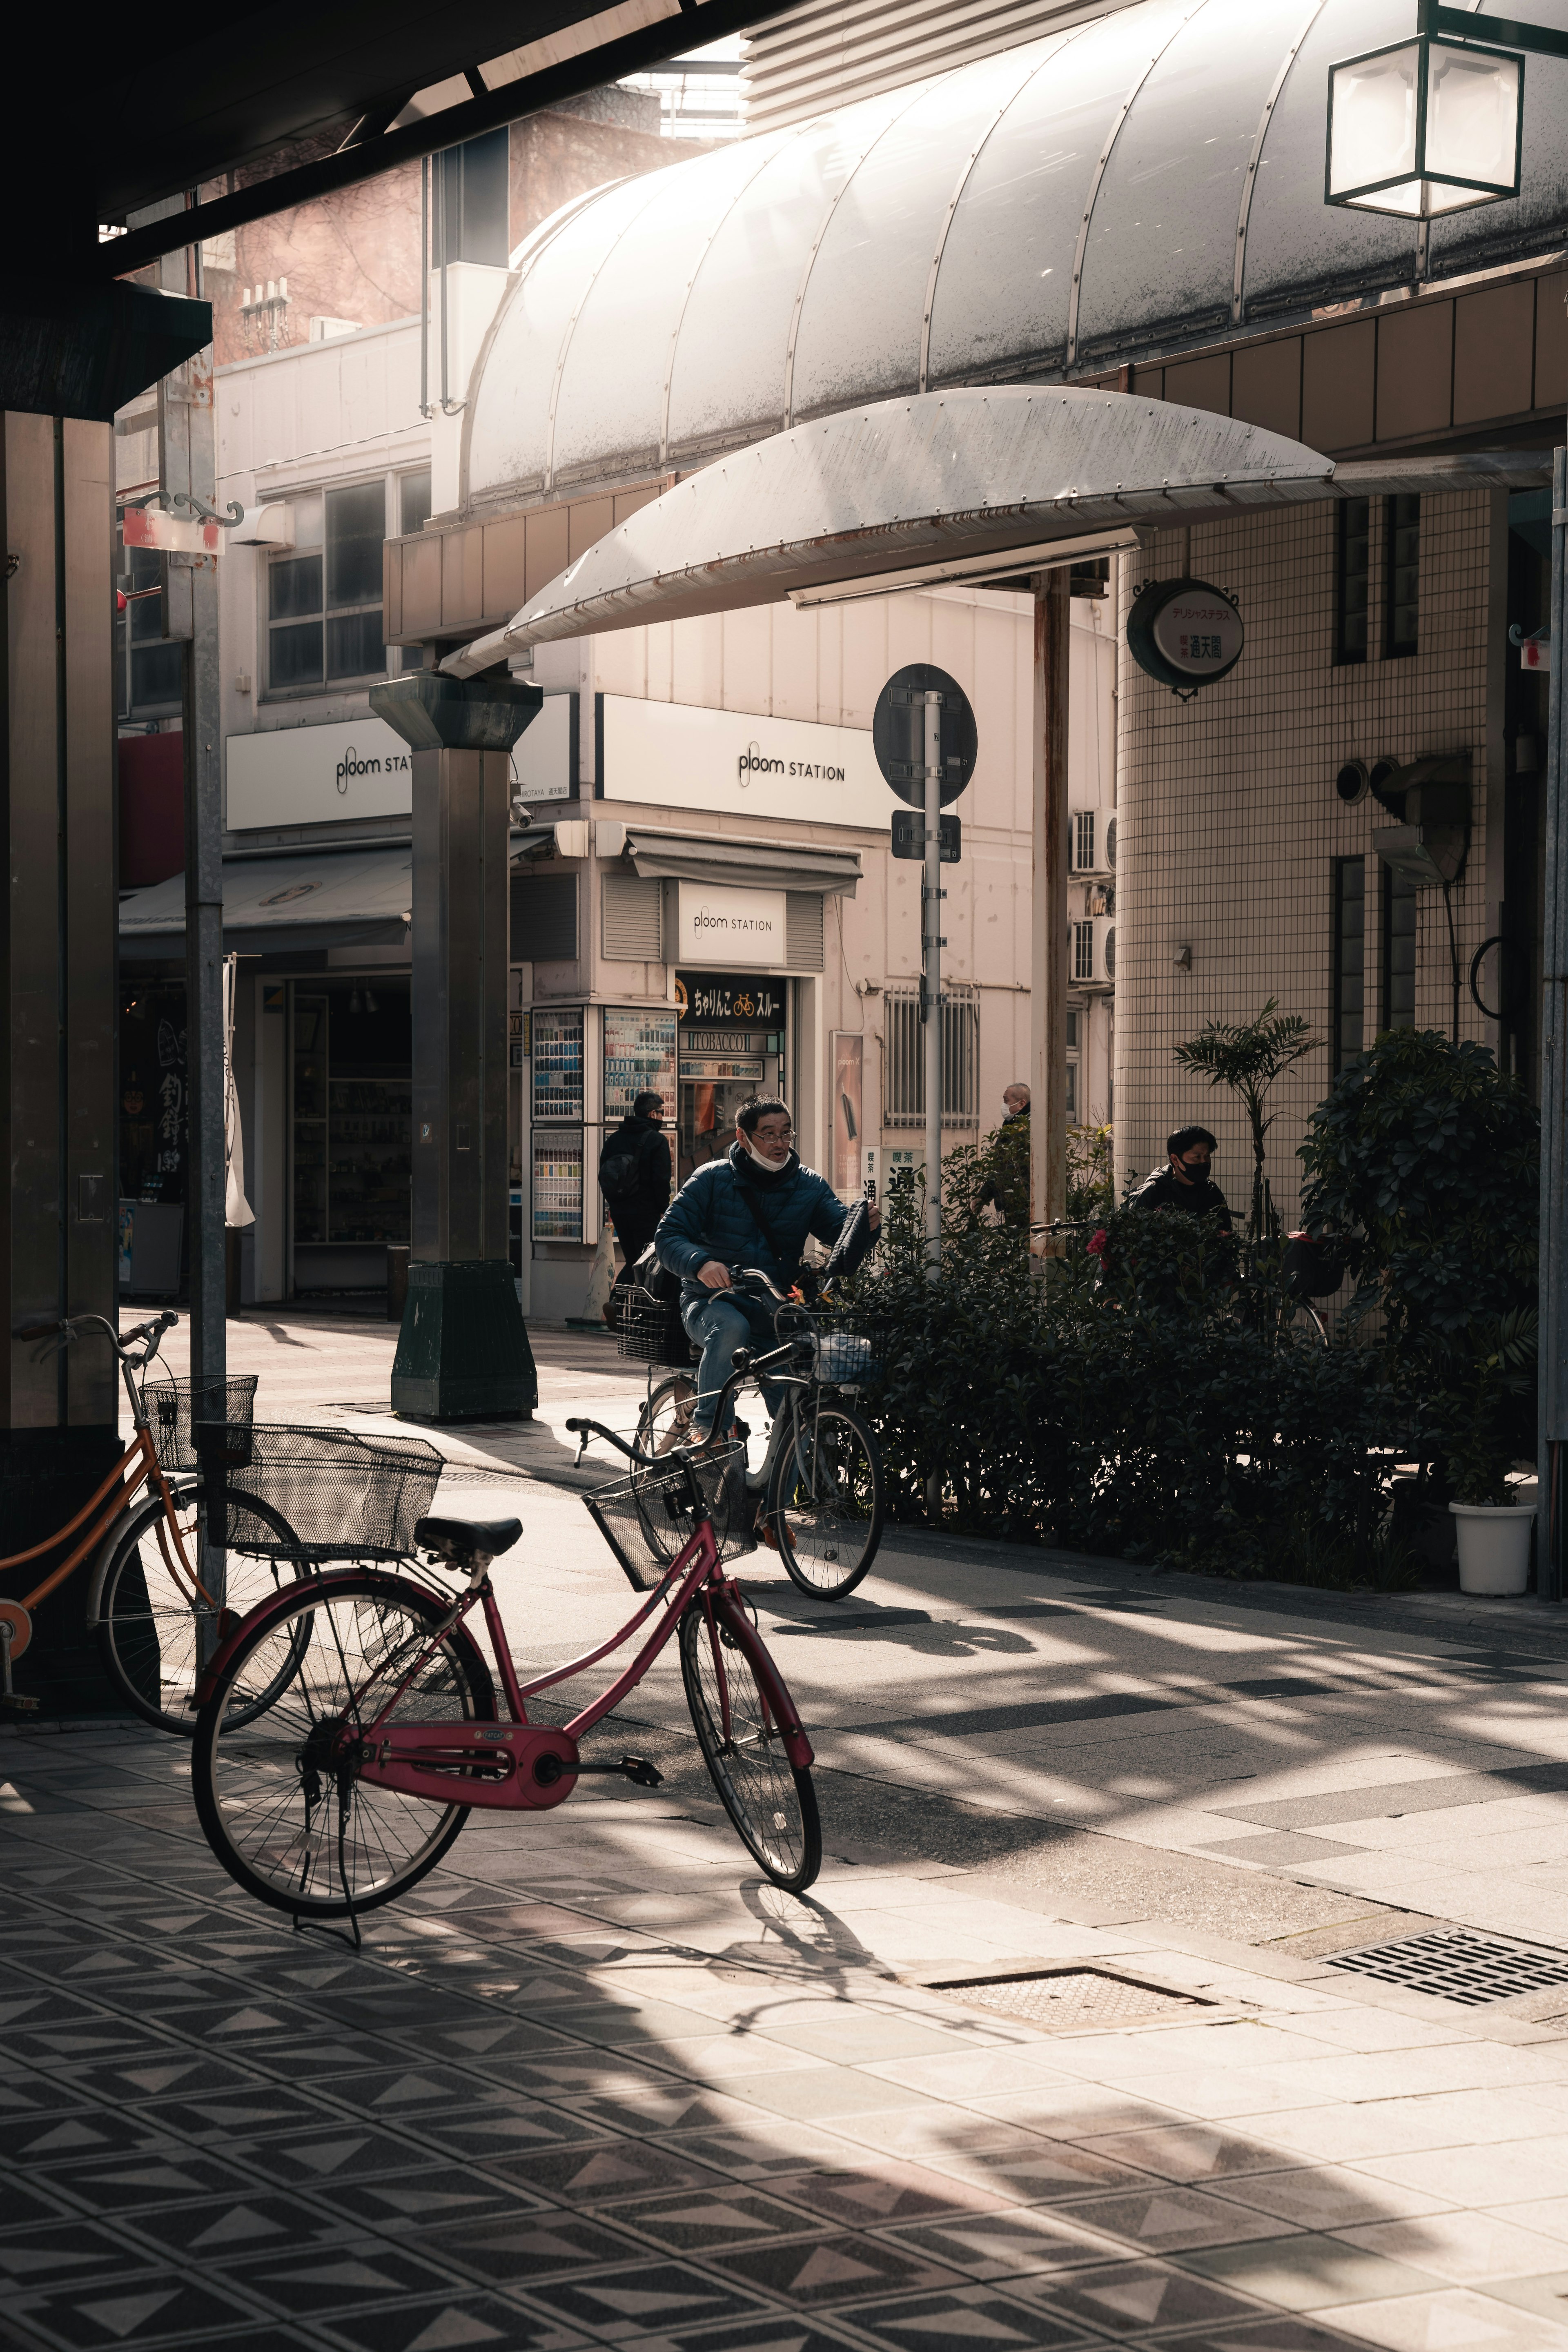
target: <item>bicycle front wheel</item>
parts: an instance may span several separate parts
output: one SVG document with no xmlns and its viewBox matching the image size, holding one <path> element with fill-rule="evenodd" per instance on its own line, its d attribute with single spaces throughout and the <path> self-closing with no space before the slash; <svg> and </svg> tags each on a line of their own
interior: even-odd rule
<svg viewBox="0 0 1568 2352">
<path fill-rule="evenodd" d="M 746 1847 L 771 1881 L 792 1892 L 802 1892 L 815 1881 L 821 1864 L 820 1822 L 810 1770 L 792 1768 L 783 1745 L 783 1733 L 744 1649 L 716 1612 L 710 1614 L 700 1594 L 682 1615 L 679 1636 L 682 1675 L 696 1735 L 720 1799 Z"/>
<path fill-rule="evenodd" d="M 460 1625 L 441 1633 L 447 1604 L 411 1580 L 361 1570 L 318 1580 L 266 1614 L 232 1655 L 197 1718 L 191 1770 L 197 1813 L 213 1853 L 239 1886 L 274 1908 L 307 1918 L 341 1917 L 395 1900 L 423 1878 L 450 1848 L 469 1810 L 463 1802 L 436 1803 L 362 1780 L 357 1765 L 358 1739 L 364 1726 L 496 1719 L 494 1692 L 488 1666 L 469 1633 Z M 248 1694 L 278 1685 L 278 1696 L 258 1716 Z"/>
<path fill-rule="evenodd" d="M 200 1481 L 170 1482 L 179 1546 L 156 1490 L 142 1496 L 109 1540 L 95 1570 L 88 1599 L 88 1622 L 96 1629 L 103 1671 L 127 1705 L 142 1719 L 160 1728 L 189 1738 L 195 1730 L 198 1676 L 219 1645 L 218 1607 L 196 1591 L 187 1572 L 205 1557 L 206 1506 Z M 237 1622 L 300 1574 L 297 1562 L 256 1547 L 270 1538 L 283 1554 L 298 1549 L 298 1538 L 276 1511 L 255 1501 L 247 1503 L 246 1541 L 226 1547 L 222 1607 Z M 258 1688 L 248 1694 L 253 1712 L 268 1704 L 268 1692 Z"/>
<path fill-rule="evenodd" d="M 768 1524 L 788 1575 L 800 1590 L 820 1600 L 839 1599 L 855 1590 L 868 1573 L 882 1538 L 885 1507 L 882 1465 L 874 1434 L 855 1412 L 839 1402 L 823 1402 L 818 1409 L 805 1401 L 775 1464 L 766 1507 Z"/>
</svg>

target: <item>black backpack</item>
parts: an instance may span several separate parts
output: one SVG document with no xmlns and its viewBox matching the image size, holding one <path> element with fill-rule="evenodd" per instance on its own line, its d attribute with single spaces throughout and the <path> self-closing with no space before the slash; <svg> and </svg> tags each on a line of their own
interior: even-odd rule
<svg viewBox="0 0 1568 2352">
<path fill-rule="evenodd" d="M 609 1202 L 630 1197 L 638 1190 L 642 1161 L 651 1139 L 648 1135 L 628 1136 L 617 1129 L 605 1139 L 599 1160 L 598 1180 L 602 1190 Z"/>
<path fill-rule="evenodd" d="M 659 1305 L 673 1305 L 680 1299 L 681 1279 L 659 1260 L 654 1243 L 650 1243 L 633 1267 L 633 1281 Z"/>
</svg>

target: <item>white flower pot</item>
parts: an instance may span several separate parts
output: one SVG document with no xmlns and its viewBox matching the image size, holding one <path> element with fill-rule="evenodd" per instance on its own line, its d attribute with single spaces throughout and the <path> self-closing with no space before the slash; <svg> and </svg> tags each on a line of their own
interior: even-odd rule
<svg viewBox="0 0 1568 2352">
<path fill-rule="evenodd" d="M 1447 1508 L 1456 1519 L 1460 1591 L 1469 1595 L 1522 1596 L 1528 1584 L 1531 1529 L 1535 1515 L 1534 1506 L 1482 1506 L 1451 1502 Z"/>
</svg>

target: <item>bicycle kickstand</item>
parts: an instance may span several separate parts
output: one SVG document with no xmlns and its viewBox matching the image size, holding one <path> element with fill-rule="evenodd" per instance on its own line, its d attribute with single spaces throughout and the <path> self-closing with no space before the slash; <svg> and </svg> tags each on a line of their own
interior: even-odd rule
<svg viewBox="0 0 1568 2352">
<path fill-rule="evenodd" d="M 37 1711 L 39 1704 L 38 1698 L 16 1694 L 13 1686 L 12 1660 L 13 1628 L 8 1619 L 0 1615 L 0 1711 L 18 1713 Z"/>
</svg>

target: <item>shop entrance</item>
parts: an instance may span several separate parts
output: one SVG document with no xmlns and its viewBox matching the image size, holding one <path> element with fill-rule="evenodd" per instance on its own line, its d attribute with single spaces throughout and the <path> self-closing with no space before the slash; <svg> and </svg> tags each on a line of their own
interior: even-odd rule
<svg viewBox="0 0 1568 2352">
<path fill-rule="evenodd" d="M 678 1181 L 684 1182 L 696 1170 L 726 1153 L 733 1140 L 737 1113 L 752 1095 L 781 1092 L 784 1064 L 784 982 L 683 971 L 677 976 L 679 1021 Z"/>
<path fill-rule="evenodd" d="M 387 1281 L 386 1248 L 409 1242 L 412 1120 L 410 982 L 405 976 L 378 974 L 372 979 L 295 982 L 292 992 L 292 1226 L 294 1297 L 329 1296 L 383 1288 Z"/>
</svg>

